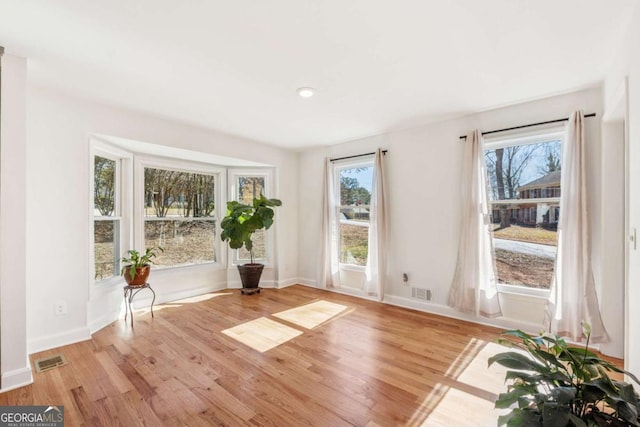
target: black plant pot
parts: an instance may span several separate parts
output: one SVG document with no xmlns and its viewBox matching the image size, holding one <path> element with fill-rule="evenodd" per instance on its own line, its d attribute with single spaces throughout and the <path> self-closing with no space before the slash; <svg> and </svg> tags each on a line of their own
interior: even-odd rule
<svg viewBox="0 0 640 427">
<path fill-rule="evenodd" d="M 255 263 L 246 263 L 248 264 L 239 265 L 237 266 L 240 276 L 243 288 L 242 289 L 243 294 L 247 293 L 251 293 L 260 292 L 260 288 L 258 287 L 260 279 L 264 266 L 263 264 Z"/>
</svg>

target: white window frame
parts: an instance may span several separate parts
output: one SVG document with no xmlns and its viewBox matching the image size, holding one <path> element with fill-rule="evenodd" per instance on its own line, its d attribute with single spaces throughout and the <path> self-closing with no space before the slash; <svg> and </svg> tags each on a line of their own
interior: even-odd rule
<svg viewBox="0 0 640 427">
<path fill-rule="evenodd" d="M 134 222 L 134 230 L 133 247 L 140 251 L 144 251 L 145 247 L 144 224 L 145 219 L 144 204 L 144 171 L 145 167 L 192 173 L 198 173 L 216 176 L 215 187 L 215 207 L 216 237 L 214 241 L 214 250 L 217 259 L 214 261 L 192 264 L 169 266 L 157 270 L 158 272 L 168 270 L 201 266 L 212 266 L 216 268 L 224 268 L 226 264 L 226 251 L 222 250 L 220 238 L 220 223 L 226 211 L 225 191 L 221 190 L 226 187 L 226 179 L 225 168 L 208 164 L 146 155 L 135 155 L 134 160 Z"/>
<path fill-rule="evenodd" d="M 122 277 L 117 275 L 101 280 L 96 280 L 95 261 L 94 221 L 103 219 L 108 220 L 119 219 L 118 247 L 116 248 L 118 252 L 116 259 L 120 258 L 125 248 L 130 247 L 132 240 L 132 202 L 133 154 L 104 142 L 97 138 L 91 137 L 89 143 L 89 153 L 90 157 L 89 166 L 89 187 L 90 225 L 89 266 L 90 282 L 99 287 L 106 287 L 122 283 Z M 94 186 L 95 160 L 96 155 L 116 161 L 115 184 L 115 204 L 113 217 L 100 217 L 95 215 Z"/>
<path fill-rule="evenodd" d="M 548 142 L 559 140 L 564 144 L 566 131 L 564 125 L 526 131 L 517 131 L 510 133 L 493 136 L 484 137 L 484 151 L 521 145 L 527 145 Z M 550 296 L 550 289 L 544 289 L 534 288 L 518 285 L 497 283 L 497 288 L 499 293 L 525 296 L 546 299 Z M 556 203 L 560 209 L 560 196 L 556 197 L 534 198 L 489 201 L 489 211 L 493 210 L 495 205 L 517 205 L 529 203 Z M 526 209 L 528 218 L 532 209 L 537 209 L 534 207 L 530 207 Z"/>
<path fill-rule="evenodd" d="M 340 171 L 348 169 L 354 169 L 360 167 L 374 167 L 374 156 L 363 156 L 358 158 L 341 160 L 333 162 L 333 171 L 334 195 L 335 195 L 333 215 L 335 216 L 335 223 L 338 228 L 337 232 L 338 240 L 338 261 L 340 269 L 360 272 L 364 272 L 367 266 L 362 266 L 340 262 L 341 248 L 341 242 L 340 225 L 343 224 L 365 227 L 369 230 L 370 222 L 365 223 L 358 221 L 345 220 L 341 219 L 340 213 L 342 209 L 352 207 L 349 205 L 341 205 L 340 192 Z M 371 205 L 363 205 L 361 206 L 370 208 Z M 367 246 L 369 248 L 370 243 L 368 239 Z"/>
<path fill-rule="evenodd" d="M 252 177 L 262 177 L 265 181 L 264 189 L 266 194 L 262 194 L 268 198 L 273 198 L 275 193 L 274 172 L 273 168 L 227 168 L 228 178 L 228 201 L 238 201 L 239 194 L 239 190 L 237 186 L 238 178 L 243 176 Z M 266 258 L 254 258 L 254 262 L 258 262 L 263 264 L 268 268 L 274 266 L 274 244 L 275 238 L 274 229 L 277 224 L 273 224 L 271 228 L 267 230 L 265 236 L 266 240 L 265 244 Z M 230 263 L 230 267 L 248 262 L 248 259 L 239 259 L 239 250 L 235 249 L 229 249 L 231 254 L 229 257 Z M 226 204 L 225 202 L 223 217 L 226 215 Z"/>
</svg>

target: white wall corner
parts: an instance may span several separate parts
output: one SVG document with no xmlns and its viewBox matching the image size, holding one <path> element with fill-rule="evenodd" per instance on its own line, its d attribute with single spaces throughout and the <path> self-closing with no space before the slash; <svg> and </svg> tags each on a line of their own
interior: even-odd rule
<svg viewBox="0 0 640 427">
<path fill-rule="evenodd" d="M 279 289 L 291 286 L 299 283 L 300 278 L 288 278 L 290 279 L 285 279 L 277 281 L 275 287 Z"/>
<path fill-rule="evenodd" d="M 90 322 L 88 326 L 90 335 L 93 334 L 107 326 L 120 318 L 121 308 L 112 312 L 111 313 L 107 313 L 94 319 Z"/>
<path fill-rule="evenodd" d="M 317 284 L 315 279 L 303 278 L 297 278 L 298 284 L 314 288 L 317 288 Z"/>
<path fill-rule="evenodd" d="M 29 341 L 28 344 L 28 349 L 30 355 L 38 352 L 71 344 L 91 339 L 90 331 L 88 327 L 80 327 L 72 330 L 37 338 Z"/>
</svg>

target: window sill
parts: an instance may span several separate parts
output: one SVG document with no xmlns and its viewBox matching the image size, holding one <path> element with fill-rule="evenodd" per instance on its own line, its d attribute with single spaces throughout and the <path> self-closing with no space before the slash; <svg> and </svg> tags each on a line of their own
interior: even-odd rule
<svg viewBox="0 0 640 427">
<path fill-rule="evenodd" d="M 224 269 L 224 267 L 221 263 L 217 262 L 204 262 L 200 263 L 186 264 L 171 266 L 167 266 L 165 267 L 156 265 L 152 266 L 152 272 L 159 272 L 181 270 L 194 269 L 203 268 Z"/>
<path fill-rule="evenodd" d="M 366 267 L 348 264 L 339 264 L 339 269 L 342 271 L 347 271 L 360 272 L 364 273 L 366 271 Z"/>
<path fill-rule="evenodd" d="M 543 289 L 531 288 L 520 286 L 511 285 L 505 284 L 498 284 L 497 289 L 500 294 L 513 295 L 541 299 L 548 299 L 550 295 L 550 289 Z"/>
</svg>

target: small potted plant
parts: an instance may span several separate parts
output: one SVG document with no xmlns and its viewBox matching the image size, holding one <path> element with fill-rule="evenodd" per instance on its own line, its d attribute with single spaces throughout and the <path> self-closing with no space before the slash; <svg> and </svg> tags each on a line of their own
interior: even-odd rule
<svg viewBox="0 0 640 427">
<path fill-rule="evenodd" d="M 253 243 L 251 239 L 254 232 L 263 229 L 267 230 L 272 226 L 274 215 L 273 207 L 281 206 L 282 202 L 278 199 L 269 199 L 260 194 L 259 198 L 254 198 L 252 205 L 242 204 L 236 201 L 227 202 L 227 213 L 221 224 L 222 231 L 221 235 L 222 241 L 227 241 L 232 249 L 239 249 L 244 246 L 250 255 L 250 263 L 237 265 L 243 286 L 242 293 L 250 293 L 259 292 L 259 282 L 264 265 L 260 263 L 254 263 L 253 252 Z"/>
<path fill-rule="evenodd" d="M 153 260 L 157 255 L 157 251 L 163 252 L 165 250 L 160 247 L 153 247 L 151 248 L 147 248 L 143 256 L 137 250 L 133 249 L 128 251 L 128 256 L 121 258 L 121 262 L 127 264 L 122 267 L 122 275 L 129 286 L 141 286 L 145 284 L 150 272 L 150 265 L 154 263 Z"/>
</svg>

